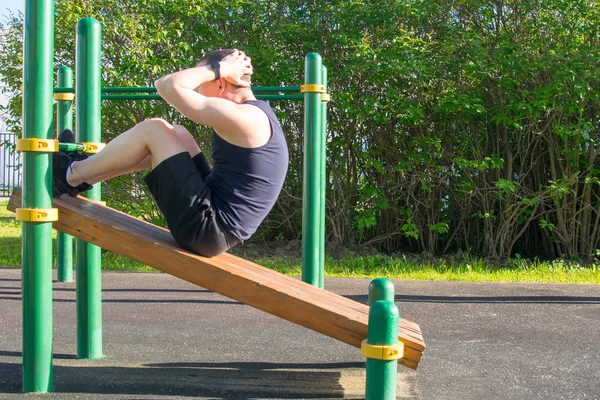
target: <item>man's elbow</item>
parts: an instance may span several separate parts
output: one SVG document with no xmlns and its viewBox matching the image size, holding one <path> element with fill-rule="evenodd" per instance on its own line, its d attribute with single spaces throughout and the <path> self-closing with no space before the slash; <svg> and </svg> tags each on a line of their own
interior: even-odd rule
<svg viewBox="0 0 600 400">
<path fill-rule="evenodd" d="M 171 81 L 168 77 L 163 77 L 158 79 L 154 82 L 154 86 L 155 86 L 159 95 L 163 96 L 163 95 L 168 93 L 172 90 L 172 86 Z"/>
</svg>

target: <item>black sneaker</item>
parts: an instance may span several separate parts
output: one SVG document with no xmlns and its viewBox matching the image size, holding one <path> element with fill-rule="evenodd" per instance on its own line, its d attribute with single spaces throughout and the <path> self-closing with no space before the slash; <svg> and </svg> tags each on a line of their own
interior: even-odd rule
<svg viewBox="0 0 600 400">
<path fill-rule="evenodd" d="M 75 136 L 72 130 L 68 129 L 64 129 L 59 135 L 57 140 L 61 143 L 75 143 Z"/>
<path fill-rule="evenodd" d="M 66 193 L 73 197 L 75 197 L 81 192 L 91 189 L 93 187 L 85 182 L 75 187 L 72 186 L 68 183 L 66 178 L 69 167 L 75 161 L 79 161 L 88 157 L 84 155 L 75 153 L 71 154 L 61 151 L 53 154 L 53 188 L 52 197 L 59 197 Z"/>
</svg>

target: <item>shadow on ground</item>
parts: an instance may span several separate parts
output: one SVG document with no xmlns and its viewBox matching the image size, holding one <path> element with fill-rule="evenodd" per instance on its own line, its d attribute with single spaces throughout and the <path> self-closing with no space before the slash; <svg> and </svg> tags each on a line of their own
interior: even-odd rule
<svg viewBox="0 0 600 400">
<path fill-rule="evenodd" d="M 68 360 L 55 362 L 63 365 L 54 365 L 55 395 L 81 394 L 152 396 L 193 396 L 234 399 L 251 399 L 255 398 L 274 399 L 347 398 L 349 393 L 353 391 L 351 386 L 364 378 L 364 363 L 349 362 L 337 363 L 309 364 L 244 362 L 240 363 L 168 363 L 127 366 L 98 365 L 99 362 L 106 364 L 106 360 L 92 362 L 78 361 L 70 361 L 71 356 L 55 355 L 55 359 Z M 21 363 L 0 363 L 0 394 L 14 394 L 21 393 Z M 19 351 L 1 355 L 20 357 Z M 356 397 L 360 397 L 360 388 L 357 387 Z"/>
</svg>

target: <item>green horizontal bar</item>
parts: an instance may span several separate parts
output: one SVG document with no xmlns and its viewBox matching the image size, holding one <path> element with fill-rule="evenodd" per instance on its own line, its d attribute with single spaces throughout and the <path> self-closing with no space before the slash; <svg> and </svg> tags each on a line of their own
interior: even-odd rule
<svg viewBox="0 0 600 400">
<path fill-rule="evenodd" d="M 286 87 L 278 86 L 257 86 L 252 88 L 253 92 L 257 93 L 270 92 L 300 92 L 300 86 L 284 86 Z"/>
<path fill-rule="evenodd" d="M 125 93 L 156 93 L 156 88 L 154 87 L 104 87 L 103 89 L 102 87 L 102 92 L 107 93 L 120 93 L 118 92 Z"/>
<path fill-rule="evenodd" d="M 105 93 L 155 93 L 157 88 L 153 87 L 106 87 L 101 90 Z M 270 92 L 300 92 L 300 86 L 290 86 L 286 87 L 280 86 L 257 86 L 252 88 L 253 92 L 259 93 Z"/>
<path fill-rule="evenodd" d="M 102 100 L 162 100 L 162 96 L 155 94 L 104 94 L 101 96 Z M 283 100 L 303 100 L 305 96 L 301 94 L 295 95 L 281 95 L 271 94 L 269 95 L 257 95 L 256 98 L 263 100 L 272 100 L 276 101 Z"/>
<path fill-rule="evenodd" d="M 156 87 L 105 87 L 100 90 L 104 93 L 156 93 Z M 281 86 L 257 86 L 252 88 L 253 92 L 257 93 L 272 92 L 278 92 L 295 93 L 300 92 L 300 86 L 289 86 L 285 87 Z M 71 87 L 54 87 L 54 93 L 74 93 L 75 89 Z"/>
<path fill-rule="evenodd" d="M 73 152 L 81 152 L 85 151 L 85 145 L 78 143 L 59 143 L 59 149 L 60 151 Z"/>
<path fill-rule="evenodd" d="M 161 96 L 157 94 L 104 94 L 100 96 L 102 100 L 162 100 Z"/>
<path fill-rule="evenodd" d="M 100 90 L 104 93 L 156 93 L 156 87 L 105 87 Z M 75 89 L 72 87 L 54 87 L 54 93 L 75 93 Z"/>
<path fill-rule="evenodd" d="M 300 94 L 296 95 L 283 95 L 270 94 L 266 95 L 256 95 L 256 98 L 262 100 L 277 100 L 275 101 L 282 100 L 304 100 L 304 95 Z"/>
</svg>

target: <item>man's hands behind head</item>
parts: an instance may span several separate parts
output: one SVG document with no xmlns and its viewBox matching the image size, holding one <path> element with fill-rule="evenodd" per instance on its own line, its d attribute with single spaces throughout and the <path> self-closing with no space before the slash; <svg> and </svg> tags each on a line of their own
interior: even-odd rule
<svg viewBox="0 0 600 400">
<path fill-rule="evenodd" d="M 253 68 L 251 64 L 251 58 L 246 55 L 242 50 L 236 50 L 230 54 L 223 58 L 220 62 L 220 67 L 221 77 L 231 84 L 242 87 L 250 87 L 250 82 L 242 79 L 244 75 L 253 75 Z"/>
</svg>

